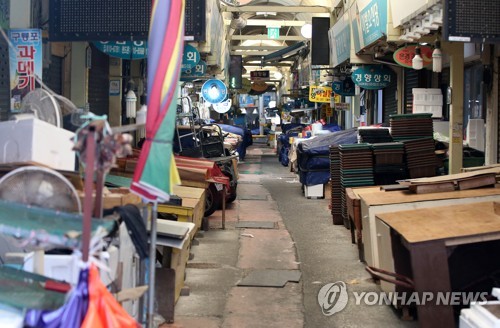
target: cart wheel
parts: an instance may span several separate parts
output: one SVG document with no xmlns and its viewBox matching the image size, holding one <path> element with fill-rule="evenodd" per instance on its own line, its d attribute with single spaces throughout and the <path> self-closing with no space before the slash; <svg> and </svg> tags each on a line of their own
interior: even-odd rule
<svg viewBox="0 0 500 328">
<path fill-rule="evenodd" d="M 233 189 L 232 193 L 228 195 L 227 199 L 226 200 L 227 203 L 231 203 L 235 201 L 237 197 L 237 184 L 236 184 Z"/>
<path fill-rule="evenodd" d="M 235 201 L 237 197 L 237 192 L 235 191 L 234 193 L 230 194 L 227 200 L 226 201 L 227 203 L 231 203 Z"/>
<path fill-rule="evenodd" d="M 207 189 L 207 192 L 205 200 L 205 211 L 204 216 L 207 217 L 214 213 L 218 208 L 220 208 L 222 202 L 222 198 L 220 192 L 218 192 L 214 184 L 212 182 Z"/>
</svg>

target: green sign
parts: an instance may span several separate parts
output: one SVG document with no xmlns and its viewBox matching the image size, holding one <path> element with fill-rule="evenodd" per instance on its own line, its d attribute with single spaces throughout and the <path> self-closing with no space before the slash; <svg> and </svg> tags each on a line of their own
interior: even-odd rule
<svg viewBox="0 0 500 328">
<path fill-rule="evenodd" d="M 269 27 L 268 30 L 268 38 L 271 39 L 278 39 L 280 34 L 279 35 L 280 28 L 278 27 Z"/>
<path fill-rule="evenodd" d="M 387 24 L 388 0 L 370 0 L 368 1 L 359 1 L 353 2 L 349 12 L 353 37 L 355 52 L 358 53 L 363 49 L 369 46 L 381 38 L 387 35 Z"/>
<path fill-rule="evenodd" d="M 388 86 L 392 81 L 394 77 L 393 76 L 392 70 L 385 66 L 381 65 L 366 65 L 357 69 L 353 72 L 351 77 L 353 82 L 357 85 L 365 89 L 377 90 L 382 89 Z"/>
</svg>

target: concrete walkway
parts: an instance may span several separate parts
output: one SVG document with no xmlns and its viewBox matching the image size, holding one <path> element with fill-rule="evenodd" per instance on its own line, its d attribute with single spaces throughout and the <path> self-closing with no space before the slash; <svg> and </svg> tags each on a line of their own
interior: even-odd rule
<svg viewBox="0 0 500 328">
<path fill-rule="evenodd" d="M 191 247 L 194 258 L 188 265 L 185 285 L 190 286 L 190 296 L 179 298 L 175 310 L 175 323 L 164 327 L 209 327 L 239 328 L 252 327 L 282 327 L 299 328 L 304 326 L 302 299 L 302 283 L 288 282 L 283 288 L 261 287 L 237 287 L 237 283 L 254 270 L 266 269 L 287 270 L 295 270 L 299 269 L 294 243 L 284 224 L 276 203 L 261 183 L 260 149 L 255 149 L 247 155 L 246 162 L 239 165 L 241 174 L 238 187 L 238 199 L 227 207 L 226 214 L 226 229 L 222 230 L 221 210 L 209 217 L 210 231 L 199 234 L 199 245 Z M 275 229 L 246 229 L 236 228 L 236 222 L 274 222 Z"/>
<path fill-rule="evenodd" d="M 251 147 L 244 162 L 239 165 L 240 175 L 237 200 L 228 206 L 226 213 L 226 230 L 221 229 L 221 212 L 217 211 L 209 218 L 210 230 L 199 234 L 199 245 L 192 246 L 193 260 L 188 263 L 186 285 L 190 287 L 190 296 L 180 297 L 175 309 L 175 323 L 164 327 L 225 327 L 386 327 L 416 327 L 415 322 L 402 322 L 390 306 L 371 306 L 355 305 L 352 296 L 344 310 L 331 316 L 324 316 L 318 302 L 318 291 L 326 284 L 344 280 L 349 291 L 379 291 L 357 258 L 356 246 L 351 244 L 349 232 L 342 226 L 332 226 L 327 200 L 310 200 L 303 197 L 297 177 L 279 164 L 277 158 L 269 148 Z M 301 269 L 302 277 L 299 283 L 288 282 L 283 288 L 251 287 L 237 287 L 237 283 L 252 271 L 259 269 Z M 275 229 L 246 229 L 236 228 L 236 224 L 249 221 L 275 222 Z"/>
</svg>

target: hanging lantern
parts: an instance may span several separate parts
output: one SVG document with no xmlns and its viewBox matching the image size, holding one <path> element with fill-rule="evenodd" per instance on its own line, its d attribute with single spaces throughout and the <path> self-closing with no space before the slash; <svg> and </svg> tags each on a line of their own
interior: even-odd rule
<svg viewBox="0 0 500 328">
<path fill-rule="evenodd" d="M 415 55 L 413 59 L 412 60 L 412 68 L 416 70 L 419 70 L 423 68 L 423 59 L 421 56 L 421 51 L 420 47 L 417 46 L 415 49 Z"/>
<path fill-rule="evenodd" d="M 143 104 L 137 113 L 136 118 L 136 124 L 146 124 L 147 110 L 147 105 Z M 146 130 L 144 125 L 144 127 L 138 128 L 137 131 L 137 139 L 139 140 L 146 137 Z"/>
<path fill-rule="evenodd" d="M 126 102 L 126 117 L 129 118 L 135 118 L 136 116 L 136 106 L 137 98 L 133 90 L 129 90 L 127 93 L 125 98 Z"/>
<path fill-rule="evenodd" d="M 440 73 L 442 70 L 442 58 L 441 45 L 439 40 L 436 40 L 435 47 L 432 54 L 433 69 L 433 73 L 434 72 Z"/>
</svg>

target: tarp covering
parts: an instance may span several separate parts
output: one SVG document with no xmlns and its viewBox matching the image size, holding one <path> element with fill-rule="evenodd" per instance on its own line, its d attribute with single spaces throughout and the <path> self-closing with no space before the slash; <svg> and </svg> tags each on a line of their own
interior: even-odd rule
<svg viewBox="0 0 500 328">
<path fill-rule="evenodd" d="M 300 182 L 307 186 L 319 184 L 324 184 L 328 182 L 330 178 L 330 168 L 329 149 L 331 145 L 349 144 L 353 144 L 357 143 L 357 128 L 351 128 L 353 129 L 344 130 L 321 136 L 302 141 L 297 147 L 298 166 L 300 174 Z"/>
<path fill-rule="evenodd" d="M 242 127 L 224 124 L 218 124 L 221 128 L 224 131 L 232 133 L 239 135 L 243 137 L 243 140 L 238 147 L 237 150 L 239 157 L 240 160 L 244 160 L 246 155 L 246 148 L 253 144 L 252 133 L 250 130 Z"/>
<path fill-rule="evenodd" d="M 81 248 L 82 215 L 63 212 L 32 206 L 0 200 L 0 233 L 27 241 L 31 244 L 44 244 L 56 247 Z M 92 219 L 91 227 L 93 233 L 100 227 L 109 232 L 113 230 L 116 224 L 114 220 L 108 219 Z"/>
</svg>

